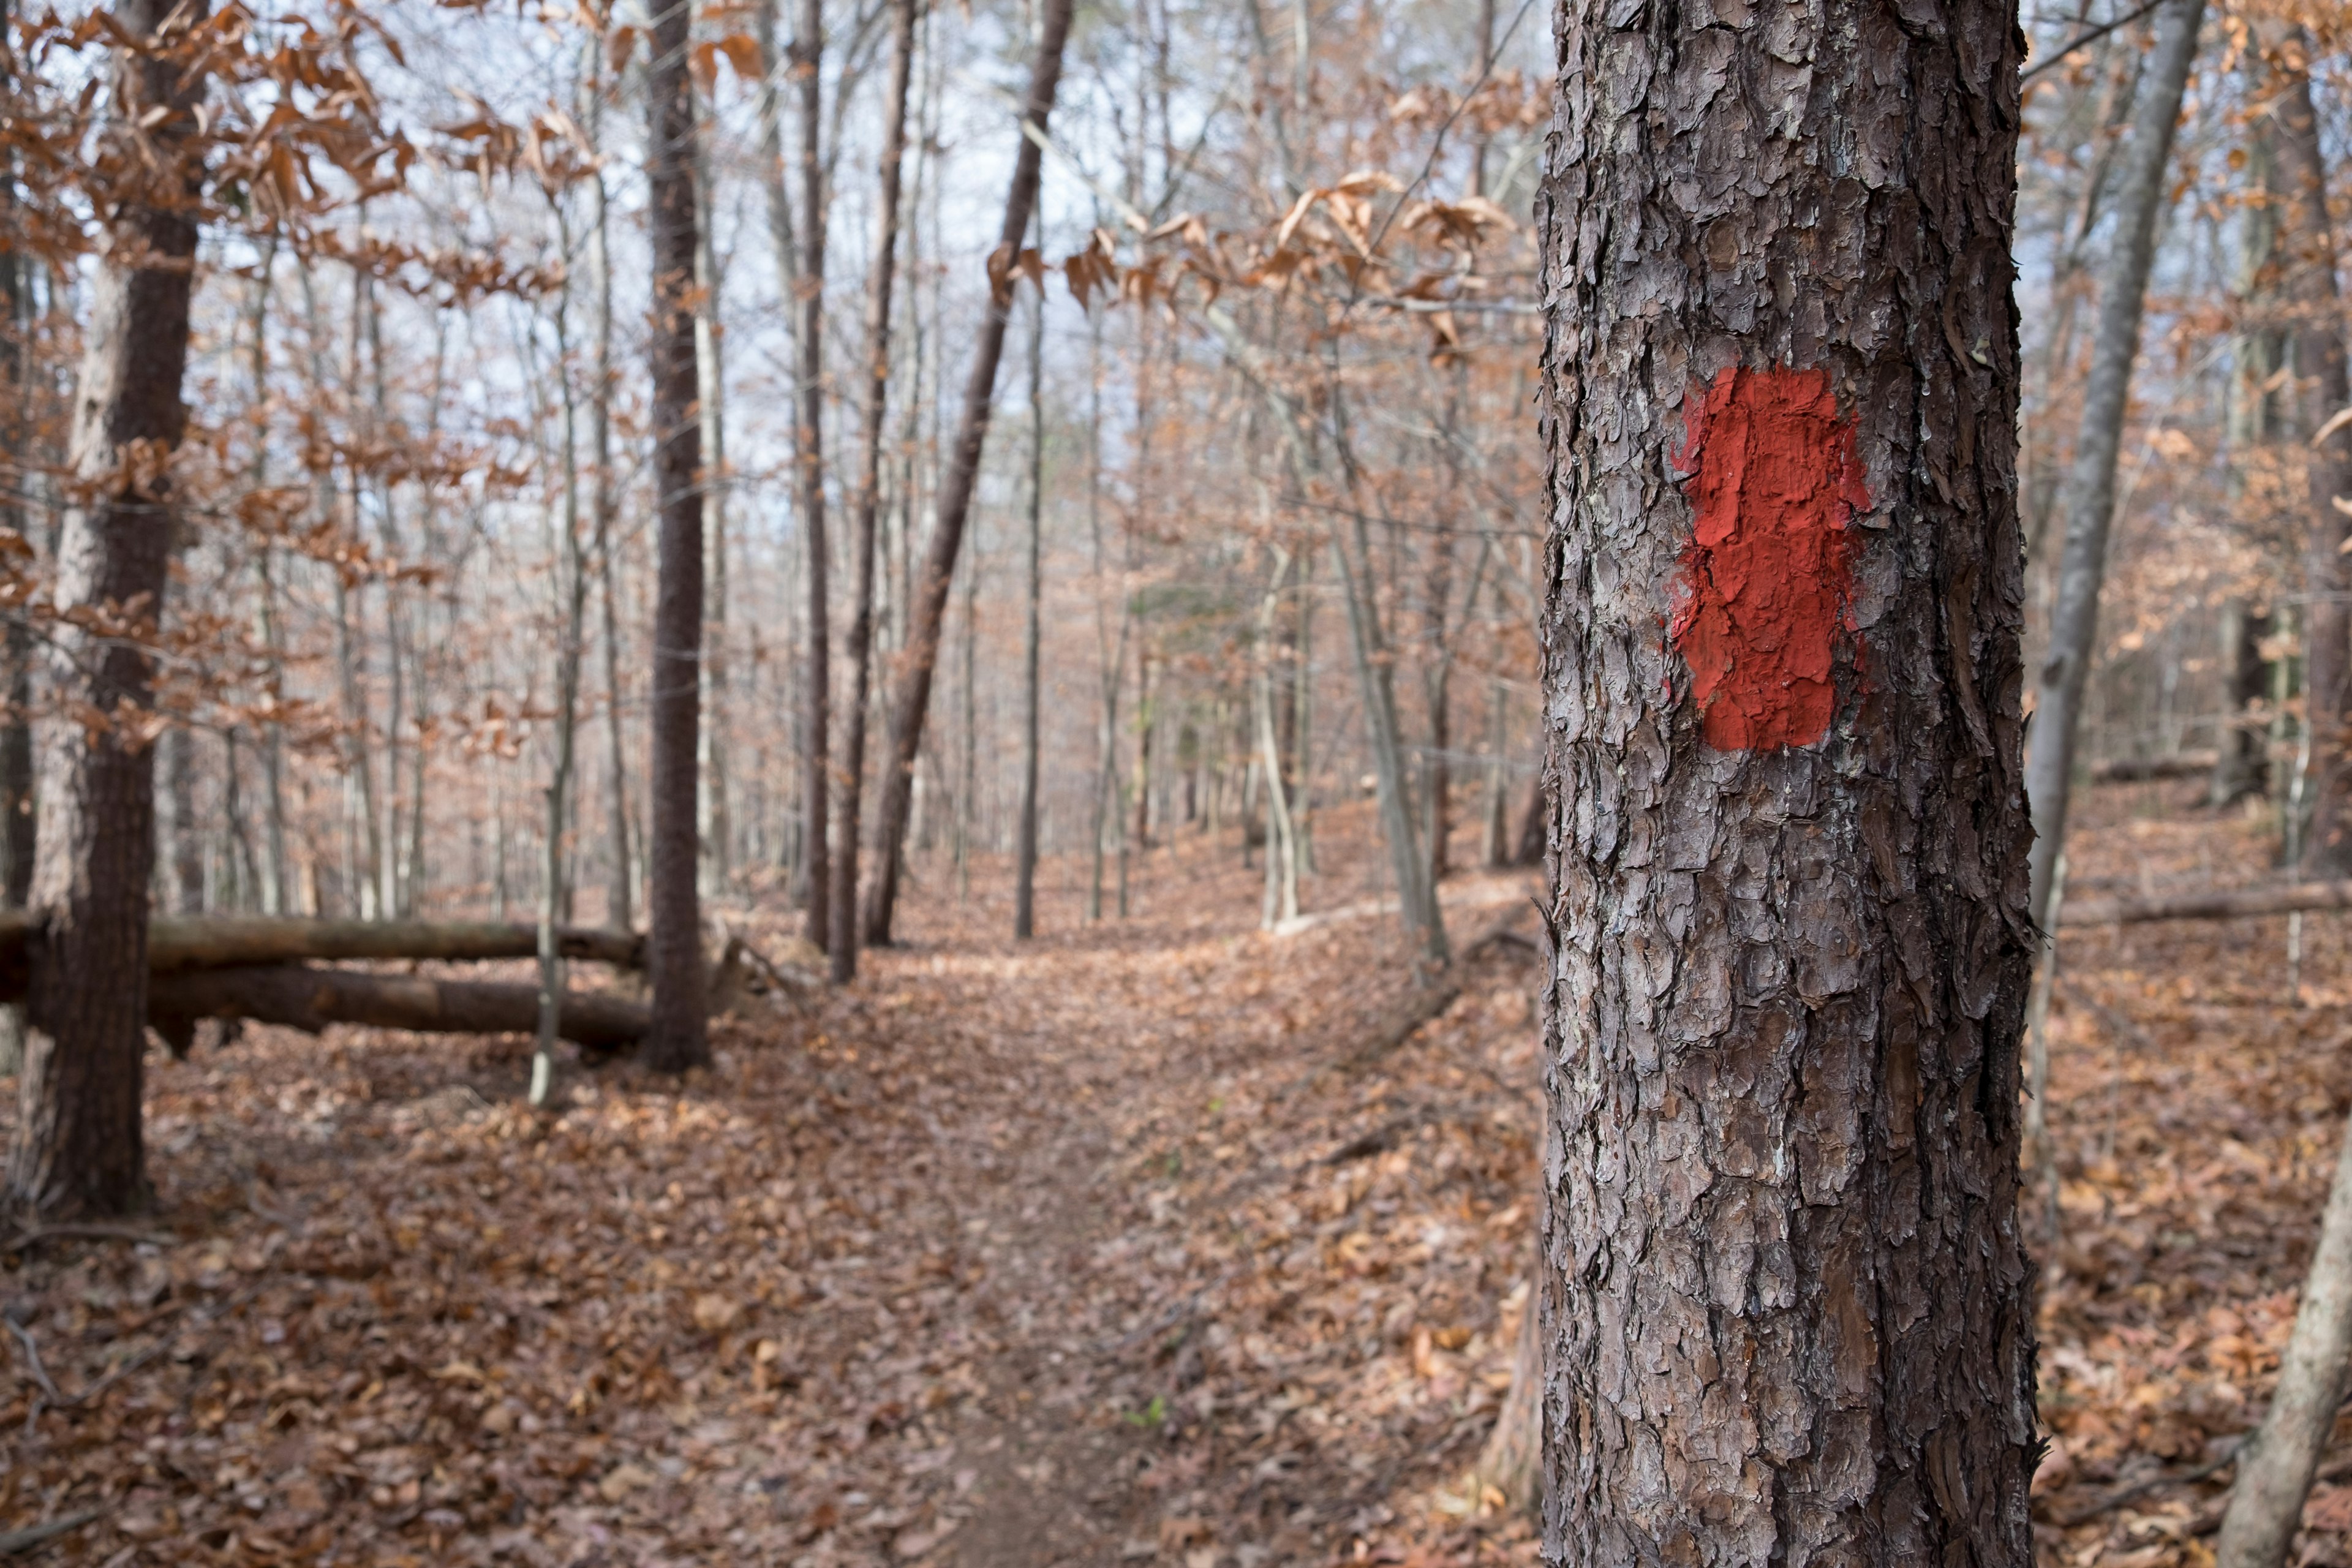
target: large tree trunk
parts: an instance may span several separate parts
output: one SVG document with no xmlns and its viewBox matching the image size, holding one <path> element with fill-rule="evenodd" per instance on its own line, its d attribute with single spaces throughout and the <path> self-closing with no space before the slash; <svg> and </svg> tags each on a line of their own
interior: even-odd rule
<svg viewBox="0 0 2352 1568">
<path fill-rule="evenodd" d="M 888 385 L 892 294 L 908 96 L 919 0 L 893 0 L 894 34 L 877 205 L 877 234 L 866 301 L 866 379 L 853 548 L 856 595 L 846 651 L 851 668 L 839 808 L 840 835 L 832 863 L 834 884 L 829 901 L 830 931 L 829 971 L 833 983 L 845 984 L 855 978 L 859 939 L 856 902 L 862 795 L 874 649 L 876 540 Z"/>
<path fill-rule="evenodd" d="M 821 0 L 803 0 L 792 54 L 801 89 L 799 123 L 802 194 L 802 263 L 796 282 L 798 380 L 794 439 L 795 505 L 805 547 L 808 618 L 803 731 L 807 938 L 823 949 L 830 938 L 828 836 L 832 779 L 829 751 L 830 616 L 822 433 L 823 305 L 827 204 L 821 149 L 821 61 L 824 39 Z"/>
<path fill-rule="evenodd" d="M 62 715 L 42 748 L 37 855 L 30 902 L 45 922 L 26 1003 L 27 1039 L 8 1186 L 18 1205 L 46 1214 L 125 1212 L 146 1200 L 142 1118 L 149 880 L 154 850 L 153 748 L 120 726 L 89 731 Z M 121 140 L 123 167 L 149 166 L 153 188 L 131 192 L 111 216 L 92 291 L 68 461 L 84 498 L 67 516 L 59 547 L 56 600 L 65 609 L 134 616 L 150 636 L 163 611 L 173 522 L 168 480 L 154 459 L 175 449 L 186 426 L 183 390 L 197 226 L 192 211 L 200 174 L 189 142 L 205 81 L 174 49 L 149 55 L 118 54 L 108 135 Z M 63 705 L 80 711 L 144 713 L 152 708 L 152 662 L 136 637 L 103 637 L 84 626 L 61 624 L 53 634 L 50 680 Z M 175 38 L 206 15 L 205 0 L 120 0 L 114 18 L 131 38 L 159 41 L 168 18 Z"/>
<path fill-rule="evenodd" d="M 694 95 L 688 67 L 688 6 L 677 4 L 657 8 L 646 85 L 651 121 L 647 167 L 654 270 L 651 333 L 655 473 L 659 526 L 653 669 L 650 855 L 647 895 L 653 1016 L 642 1050 L 647 1065 L 672 1072 L 709 1061 L 698 895 L 697 790 L 704 558 L 700 489 L 705 480 L 696 411 L 697 369 L 692 295 L 696 268 L 698 195 L 693 177 Z"/>
<path fill-rule="evenodd" d="M 2312 744 L 2306 784 L 2314 797 L 2303 858 L 2305 874 L 2341 878 L 2352 868 L 2352 563 L 2345 553 L 2352 521 L 2335 502 L 2352 494 L 2352 427 L 2338 426 L 2308 454 L 2305 644 L 2305 703 Z M 2295 68 L 2275 85 L 2273 110 L 2274 158 L 2289 206 L 2283 237 L 2289 267 L 2286 293 L 2296 307 L 2294 343 L 2294 384 L 2303 409 L 2298 431 L 2315 433 L 2352 403 L 2324 160 L 2308 73 Z"/>
<path fill-rule="evenodd" d="M 2131 145 L 2116 197 L 2117 232 L 2102 282 L 2100 312 L 2072 468 L 2064 490 L 2065 533 L 2048 653 L 2039 677 L 2028 777 L 2034 840 L 2032 855 L 2032 917 L 2038 927 L 2045 911 L 2055 858 L 2063 848 L 2083 702 L 2096 647 L 2097 613 L 2116 495 L 2116 475 L 2158 220 L 2169 197 L 2165 175 L 2202 16 L 2203 0 L 2168 0 L 2158 13 L 2156 45 L 2134 112 Z"/>
<path fill-rule="evenodd" d="M 2013 468 L 2020 360 L 2011 287 L 2021 39 L 2013 5 L 1926 0 L 1896 11 L 1859 0 L 1769 13 L 1560 0 L 1559 95 L 1540 214 L 1549 299 L 1543 424 L 1551 455 L 1544 679 L 1557 868 L 1545 1076 L 1550 1114 L 1542 1280 L 1547 1563 L 2028 1565 L 2034 1409 L 2030 1277 L 2017 1226 L 2019 1047 L 2030 969 L 2021 703 L 2021 556 Z"/>
<path fill-rule="evenodd" d="M 950 593 L 978 476 L 1012 303 L 1011 266 L 1028 227 L 1040 184 L 1042 149 L 1025 135 L 1019 145 L 997 251 L 991 267 L 994 286 L 975 348 L 957 437 L 939 497 L 937 517 L 915 595 L 914 617 L 891 705 L 887 754 L 881 771 L 872 890 L 863 921 L 868 945 L 888 944 L 911 807 L 913 784 Z M 1043 24 L 1023 120 L 1043 133 L 1055 102 L 1072 14 L 1072 0 L 1045 0 Z"/>
</svg>

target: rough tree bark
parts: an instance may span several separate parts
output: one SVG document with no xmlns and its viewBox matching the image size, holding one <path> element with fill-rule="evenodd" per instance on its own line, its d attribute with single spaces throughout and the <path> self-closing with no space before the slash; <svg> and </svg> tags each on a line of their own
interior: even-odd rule
<svg viewBox="0 0 2352 1568">
<path fill-rule="evenodd" d="M 651 120 L 647 163 L 653 262 L 651 405 L 659 532 L 653 659 L 650 859 L 647 892 L 653 1020 L 641 1049 L 646 1062 L 676 1072 L 709 1060 L 697 879 L 698 738 L 704 560 L 700 489 L 704 478 L 697 412 L 697 367 L 692 289 L 696 268 L 698 193 L 693 177 L 694 95 L 688 66 L 689 5 L 676 0 L 655 13 L 646 88 Z"/>
<path fill-rule="evenodd" d="M 913 784 L 950 589 L 976 483 L 1011 308 L 1010 265 L 1026 231 L 1040 184 L 1042 151 L 1036 141 L 1025 135 L 1020 142 L 992 273 L 1003 268 L 1005 280 L 994 288 L 975 348 L 959 429 L 938 498 L 937 516 L 915 594 L 914 615 L 892 701 L 874 845 L 876 860 L 864 925 L 867 945 L 888 944 L 911 807 Z M 1022 120 L 1043 134 L 1054 106 L 1072 16 L 1072 0 L 1045 0 L 1042 29 Z"/>
<path fill-rule="evenodd" d="M 2066 528 L 2047 657 L 2039 676 L 2028 779 L 2033 826 L 2032 915 L 2038 926 L 2045 911 L 2055 858 L 2063 848 L 2082 707 L 2095 646 L 2098 605 L 2116 494 L 2116 473 L 2158 221 L 2168 197 L 2165 175 L 2186 85 L 2194 59 L 2204 0 L 2168 0 L 2157 14 L 2156 44 L 2133 115 L 2131 144 L 2116 199 L 2117 231 L 2102 282 L 2100 310 L 2073 462 L 2062 501 Z"/>
<path fill-rule="evenodd" d="M 2021 706 L 2021 555 L 2013 464 L 2020 363 L 2011 259 L 2021 41 L 2013 4 L 1832 0 L 1801 10 L 1560 0 L 1557 106 L 1538 212 L 1549 284 L 1544 426 L 1551 458 L 1544 669 L 1556 858 L 1544 1068 L 1549 1111 L 1542 1295 L 1547 1563 L 2027 1565 L 2034 1415 L 2030 1275 L 2017 1225 L 2019 1049 L 2030 966 Z"/>
<path fill-rule="evenodd" d="M 853 547 L 855 595 L 846 653 L 851 668 L 839 808 L 840 840 L 832 860 L 834 885 L 830 900 L 829 973 L 834 984 L 845 984 L 855 978 L 859 939 L 856 902 L 862 795 L 874 650 L 876 540 L 888 385 L 892 297 L 907 115 L 919 0 L 893 0 L 893 41 L 877 206 L 877 234 L 866 305 L 866 381 Z"/>
<path fill-rule="evenodd" d="M 41 748 L 37 839 L 30 903 L 44 921 L 26 1002 L 27 1039 L 8 1186 L 17 1205 L 45 1214 L 125 1212 L 146 1200 L 142 1117 L 149 882 L 154 852 L 153 750 L 136 731 L 152 703 L 152 664 L 136 637 L 109 637 L 87 623 L 60 626 L 53 636 L 49 679 L 60 700 L 131 721 L 89 733 L 63 718 Z M 66 518 L 58 557 L 58 605 L 152 629 L 163 610 L 173 521 L 166 460 L 181 441 L 200 170 L 193 140 L 204 81 L 173 46 L 209 9 L 203 0 L 120 0 L 113 16 L 132 45 L 116 50 L 113 98 L 98 168 L 121 183 L 101 214 L 107 236 L 91 294 L 68 463 L 81 496 Z"/>
</svg>

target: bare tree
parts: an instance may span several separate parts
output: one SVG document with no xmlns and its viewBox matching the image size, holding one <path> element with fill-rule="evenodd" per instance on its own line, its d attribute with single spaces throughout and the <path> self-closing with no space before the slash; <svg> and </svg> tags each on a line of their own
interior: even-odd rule
<svg viewBox="0 0 2352 1568">
<path fill-rule="evenodd" d="M 65 721 L 42 746 L 36 859 L 30 901 L 43 927 L 26 1001 L 27 1038 L 8 1185 L 14 1201 L 36 1213 L 122 1213 L 146 1201 L 142 1110 L 147 987 L 148 887 L 154 852 L 153 753 L 136 724 L 152 708 L 152 660 L 137 637 L 107 637 L 85 620 L 60 626 L 53 641 L 49 679 L 58 695 L 85 710 L 131 718 L 92 731 Z M 194 207 L 201 176 L 194 140 L 205 79 L 181 43 L 209 11 L 203 0 L 120 0 L 113 17 L 126 41 L 115 53 L 107 136 L 118 165 L 145 182 L 111 203 L 90 303 L 68 460 L 81 496 L 67 515 L 58 554 L 58 603 L 110 616 L 129 614 L 152 633 L 165 598 L 173 521 L 166 458 L 180 443 L 187 419 L 183 395 L 197 231 Z"/>
<path fill-rule="evenodd" d="M 805 548 L 808 618 L 802 752 L 805 795 L 804 814 L 807 936 L 819 948 L 825 946 L 830 935 L 829 802 L 832 784 L 829 738 L 830 681 L 830 611 L 822 435 L 823 395 L 823 315 L 827 198 L 820 142 L 823 129 L 821 67 L 824 43 L 822 0 L 803 0 L 792 50 L 793 71 L 800 86 L 801 263 L 794 283 L 798 364 L 797 413 L 794 428 L 795 503 Z"/>
<path fill-rule="evenodd" d="M 829 968 L 833 983 L 845 984 L 855 978 L 859 941 L 856 902 L 863 779 L 871 696 L 875 626 L 877 525 L 888 390 L 892 300 L 908 106 L 919 12 L 919 0 L 893 0 L 893 38 L 876 217 L 877 234 L 866 301 L 866 390 L 852 551 L 855 574 L 853 610 L 846 652 L 851 669 L 839 807 L 839 842 L 832 859 Z"/>
<path fill-rule="evenodd" d="M 1025 548 L 1021 792 L 1016 826 L 1014 937 L 1024 941 L 1034 936 L 1034 887 L 1038 851 L 1042 561 L 1044 447 L 1043 355 L 1045 297 L 1042 282 L 1032 303 L 1027 357 L 1030 444 L 1027 478 L 1027 524 Z"/>
<path fill-rule="evenodd" d="M 706 559 L 704 655 L 698 774 L 698 828 L 705 896 L 723 897 L 730 882 L 732 826 L 729 784 L 730 696 L 728 507 L 724 341 L 721 315 L 724 279 L 714 233 L 716 219 L 709 138 L 716 124 L 706 120 L 696 147 L 696 178 L 706 198 L 698 208 L 696 324 L 698 415 L 705 476 L 702 491 Z"/>
<path fill-rule="evenodd" d="M 2203 12 L 2203 0 L 2168 0 L 2158 12 L 2156 47 L 2135 109 L 2131 144 L 2116 198 L 2117 231 L 2105 276 L 2089 378 L 2083 394 L 2080 432 L 2062 502 L 2066 529 L 2047 657 L 2040 674 L 2027 776 L 2035 837 L 2032 852 L 2033 917 L 2038 926 L 2046 910 L 2055 857 L 2063 849 L 2082 707 L 2095 645 L 2098 606 L 2116 498 L 2116 474 L 2158 225 L 2168 195 L 2165 175 Z"/>
<path fill-rule="evenodd" d="M 705 981 L 701 959 L 696 824 L 704 561 L 701 491 L 705 479 L 698 419 L 693 287 L 696 271 L 698 193 L 693 170 L 695 101 L 688 60 L 690 7 L 686 0 L 672 0 L 656 11 L 646 82 L 650 118 L 647 171 L 654 267 L 652 309 L 652 418 L 659 534 L 653 671 L 648 969 L 653 989 L 653 1021 L 641 1052 L 649 1066 L 674 1072 L 709 1062 Z"/>
<path fill-rule="evenodd" d="M 550 189 L 560 254 L 568 266 L 557 293 L 553 318 L 560 408 L 561 501 L 550 510 L 557 537 L 551 540 L 550 557 L 559 633 L 553 765 L 546 789 L 537 956 L 539 991 L 536 1043 L 528 1098 L 533 1106 L 546 1105 L 553 1089 L 553 1056 L 564 993 L 564 961 L 558 949 L 557 928 L 569 905 L 566 852 L 577 752 L 577 724 L 585 622 L 588 567 L 580 515 L 577 395 L 572 382 L 569 259 L 573 247 L 560 190 Z"/>
<path fill-rule="evenodd" d="M 994 387 L 1012 306 L 1011 271 L 1035 204 L 1041 175 L 1040 145 L 1056 95 L 1072 13 L 1072 0 L 1045 0 L 1041 34 L 1021 121 L 1038 134 L 1024 137 L 1018 152 L 992 273 L 996 281 L 975 348 L 959 428 L 939 497 L 938 514 L 915 593 L 914 615 L 890 712 L 888 752 L 880 776 L 881 795 L 875 838 L 876 860 L 864 924 L 868 945 L 888 943 L 912 803 L 913 782 L 955 567 L 961 546 L 992 407 Z"/>
<path fill-rule="evenodd" d="M 633 922 L 631 835 L 620 670 L 620 634 L 614 580 L 617 544 L 613 532 L 617 506 L 613 454 L 611 405 L 614 376 L 613 359 L 614 312 L 608 230 L 608 195 L 601 163 L 584 176 L 591 214 L 587 239 L 594 331 L 593 381 L 590 401 L 591 446 L 593 466 L 591 503 L 593 552 L 597 565 L 605 694 L 605 732 L 609 791 L 607 803 L 609 851 L 607 923 L 625 931 Z M 592 37 L 585 47 L 590 65 L 585 115 L 592 153 L 601 148 L 604 96 L 600 41 Z"/>
</svg>

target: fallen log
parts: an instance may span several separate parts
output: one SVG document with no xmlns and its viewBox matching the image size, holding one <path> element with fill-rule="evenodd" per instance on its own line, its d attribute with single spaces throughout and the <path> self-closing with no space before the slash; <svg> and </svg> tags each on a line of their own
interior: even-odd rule
<svg viewBox="0 0 2352 1568">
<path fill-rule="evenodd" d="M 337 961 L 387 960 L 478 961 L 533 958 L 537 952 L 537 927 L 515 922 L 322 920 L 232 916 L 225 917 L 156 917 L 150 921 L 149 966 L 154 975 L 215 967 L 289 963 L 303 960 Z M 561 957 L 641 968 L 644 939 L 633 931 L 560 926 L 556 938 Z M 27 982 L 33 921 L 25 911 L 0 912 L 0 1002 L 22 999 Z"/>
<path fill-rule="evenodd" d="M 2155 898 L 2069 900 L 2062 909 L 2058 925 L 2068 928 L 2168 921 L 2247 918 L 2314 910 L 2352 909 L 2352 880 L 2333 881 L 2194 893 Z"/>
<path fill-rule="evenodd" d="M 185 970 L 152 976 L 150 988 L 149 1020 L 176 1053 L 184 1053 L 201 1018 L 245 1019 L 319 1033 L 331 1024 L 342 1023 L 424 1032 L 527 1035 L 538 1027 L 538 989 L 532 984 L 451 981 L 276 963 Z M 633 1046 L 650 1027 L 647 1005 L 604 994 L 567 992 L 558 1005 L 558 1034 L 591 1050 L 615 1050 Z"/>
<path fill-rule="evenodd" d="M 2210 751 L 2181 752 L 2171 756 L 2109 759 L 2092 765 L 2089 775 L 2094 784 L 2158 781 L 2201 777 L 2210 774 L 2217 763 L 2217 753 Z"/>
<path fill-rule="evenodd" d="M 152 973 L 195 968 L 289 963 L 299 960 L 429 960 L 459 961 L 534 958 L 538 952 L 538 928 L 525 922 L 310 920 L 261 917 L 161 917 L 150 923 L 150 968 Z M 566 926 L 556 928 L 559 956 L 635 968 L 642 966 L 643 937 L 631 931 Z"/>
</svg>

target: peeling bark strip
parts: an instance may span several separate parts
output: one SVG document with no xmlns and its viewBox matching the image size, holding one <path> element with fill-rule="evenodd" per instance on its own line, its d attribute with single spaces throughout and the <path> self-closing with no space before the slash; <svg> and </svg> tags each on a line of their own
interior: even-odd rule
<svg viewBox="0 0 2352 1568">
<path fill-rule="evenodd" d="M 1546 1562 L 1559 1565 L 2027 1568 L 2033 1338 L 2016 1209 L 2021 1036 L 2029 976 L 2015 440 L 2019 366 L 2011 261 L 2021 40 L 2010 0 L 1555 0 L 1558 96 L 1538 205 L 1549 325 L 1541 414 L 1551 460 L 1544 655 L 1554 891 L 1544 1067 L 1549 1110 L 1541 1293 Z"/>
<path fill-rule="evenodd" d="M 1688 666 L 1704 742 L 1720 752 L 1810 746 L 1827 734 L 1835 707 L 1832 660 L 1834 637 L 1847 618 L 1858 536 L 1849 519 L 1870 506 L 1851 417 L 1840 417 L 1828 373 L 1777 366 L 1759 373 L 1737 367 L 1721 371 L 1705 392 L 1685 395 L 1685 443 L 1675 466 L 1696 477 L 1687 492 L 1696 521 L 1676 580 L 1680 600 L 1668 635 Z"/>
</svg>

